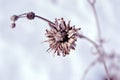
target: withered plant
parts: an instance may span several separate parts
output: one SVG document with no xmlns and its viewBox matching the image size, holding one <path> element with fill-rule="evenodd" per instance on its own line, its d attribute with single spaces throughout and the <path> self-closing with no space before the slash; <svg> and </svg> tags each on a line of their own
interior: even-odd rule
<svg viewBox="0 0 120 80">
<path fill-rule="evenodd" d="M 118 75 L 117 72 L 113 73 L 112 70 L 120 71 L 120 66 L 118 66 L 118 65 L 114 63 L 114 59 L 116 59 L 120 61 L 120 56 L 115 54 L 115 52 L 111 52 L 110 54 L 106 53 L 106 52 L 103 46 L 104 44 L 104 40 L 101 35 L 101 31 L 98 17 L 95 6 L 96 2 L 96 0 L 88 0 L 88 2 L 90 5 L 93 11 L 93 13 L 95 17 L 96 24 L 98 35 L 98 41 L 94 41 L 84 35 L 78 32 L 81 31 L 81 28 L 75 28 L 75 26 L 71 26 L 70 23 L 70 21 L 66 22 L 63 18 L 58 19 L 56 18 L 54 22 L 51 21 L 47 19 L 37 15 L 33 12 L 30 12 L 18 15 L 14 15 L 11 17 L 12 25 L 11 23 L 12 28 L 15 28 L 16 26 L 16 21 L 21 18 L 26 18 L 30 20 L 33 20 L 34 18 L 38 18 L 45 21 L 46 22 L 47 22 L 50 28 L 51 29 L 46 29 L 45 36 L 49 39 L 43 42 L 48 42 L 49 44 L 49 49 L 46 51 L 55 51 L 50 53 L 52 53 L 55 54 L 59 56 L 62 54 L 64 57 L 69 54 L 71 50 L 75 50 L 76 44 L 75 42 L 79 39 L 78 38 L 87 40 L 89 42 L 93 45 L 97 52 L 96 52 L 99 57 L 97 57 L 97 59 L 92 62 L 91 63 L 85 71 L 81 80 L 84 80 L 87 74 L 92 67 L 95 66 L 96 63 L 102 63 L 106 73 L 106 76 L 103 77 L 103 80 L 118 80 L 120 79 L 119 76 L 120 72 Z M 106 65 L 106 61 L 108 60 L 110 61 L 110 65 L 108 66 Z"/>
</svg>

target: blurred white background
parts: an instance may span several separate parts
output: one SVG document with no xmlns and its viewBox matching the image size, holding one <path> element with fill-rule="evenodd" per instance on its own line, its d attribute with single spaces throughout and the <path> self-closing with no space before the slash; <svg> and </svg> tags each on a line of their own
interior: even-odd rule
<svg viewBox="0 0 120 80">
<path fill-rule="evenodd" d="M 11 24 L 10 17 L 11 15 L 15 14 L 19 14 L 32 11 L 39 15 L 49 19 L 49 20 L 54 21 L 55 18 L 59 18 L 64 17 L 65 21 L 71 20 L 71 25 L 76 25 L 76 27 L 82 27 L 81 32 L 95 41 L 97 40 L 97 35 L 96 26 L 93 13 L 91 7 L 87 1 L 88 0 L 0 0 L 0 80 L 80 80 L 84 72 L 84 71 L 90 63 L 92 61 L 95 59 L 95 56 L 91 54 L 91 47 L 94 47 L 93 46 L 84 40 L 82 40 L 78 39 L 77 44 L 76 50 L 75 51 L 71 51 L 70 55 L 63 57 L 53 56 L 53 54 L 51 53 L 46 52 L 46 51 L 49 47 L 48 43 L 40 43 L 47 39 L 44 34 L 45 34 L 45 29 L 48 29 L 49 27 L 46 22 L 42 21 L 43 20 L 36 19 L 31 21 L 26 19 L 21 19 L 17 21 L 17 25 L 15 29 L 11 29 L 10 24 Z M 110 51 L 114 50 L 119 53 L 120 51 L 120 23 L 119 25 L 120 17 L 120 0 L 96 0 L 96 7 L 99 17 L 102 34 L 103 37 L 106 41 L 105 45 L 107 52 L 112 52 Z M 98 64 L 97 66 L 96 66 L 88 73 L 87 78 L 89 80 L 101 80 L 100 78 L 105 75 L 103 67 Z"/>
</svg>

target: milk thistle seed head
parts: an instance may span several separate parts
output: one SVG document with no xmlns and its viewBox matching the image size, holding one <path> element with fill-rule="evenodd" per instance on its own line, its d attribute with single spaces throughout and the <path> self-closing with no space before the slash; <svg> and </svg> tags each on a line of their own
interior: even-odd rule
<svg viewBox="0 0 120 80">
<path fill-rule="evenodd" d="M 13 21 L 12 26 L 12 28 L 15 28 L 16 25 L 15 22 L 16 21 L 20 18 L 24 18 L 25 17 L 30 20 L 32 20 L 36 17 L 43 20 L 47 22 L 50 27 L 50 30 L 47 30 L 46 28 L 46 32 L 45 34 L 48 39 L 49 40 L 43 41 L 45 42 L 49 42 L 49 49 L 46 51 L 54 51 L 54 54 L 61 55 L 61 53 L 64 57 L 65 56 L 69 54 L 71 49 L 75 50 L 76 45 L 75 42 L 76 42 L 78 37 L 82 37 L 81 36 L 78 32 L 81 28 L 75 28 L 75 26 L 71 26 L 70 24 L 70 20 L 66 25 L 66 23 L 63 18 L 59 19 L 55 19 L 55 22 L 54 23 L 51 21 L 40 16 L 35 15 L 35 13 L 31 12 L 27 13 L 26 13 L 19 15 L 14 15 L 11 17 L 11 21 Z"/>
</svg>

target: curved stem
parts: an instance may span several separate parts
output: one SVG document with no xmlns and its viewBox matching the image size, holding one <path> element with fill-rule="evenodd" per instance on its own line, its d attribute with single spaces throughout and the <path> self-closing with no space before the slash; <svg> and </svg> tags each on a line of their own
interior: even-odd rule
<svg viewBox="0 0 120 80">
<path fill-rule="evenodd" d="M 94 42 L 94 41 L 87 37 L 83 35 L 81 35 L 81 39 L 82 38 L 93 44 L 97 51 L 99 55 L 102 59 L 103 65 L 105 69 L 107 75 L 107 79 L 110 80 L 109 72 L 108 71 L 106 63 L 104 57 L 104 51 L 102 51 L 100 50 L 100 46 Z"/>
<path fill-rule="evenodd" d="M 95 8 L 94 5 L 92 7 L 95 17 L 97 27 L 98 35 L 98 39 L 101 40 L 101 32 L 100 25 L 97 13 Z"/>
<path fill-rule="evenodd" d="M 88 38 L 84 37 L 84 39 L 85 39 L 92 43 L 96 48 L 97 52 L 98 52 L 100 57 L 102 58 L 103 64 L 104 67 L 107 75 L 107 79 L 110 80 L 110 78 L 109 74 L 105 60 L 105 56 L 104 55 L 105 53 L 104 48 L 102 42 L 101 32 L 100 25 L 97 13 L 95 6 L 96 0 L 91 0 L 93 1 L 89 0 L 88 1 L 88 2 L 91 6 L 93 11 L 93 13 L 95 17 L 96 24 L 98 35 L 99 45 L 98 45 L 92 42 L 95 42 L 93 41 L 92 41 Z M 100 50 L 100 48 L 101 48 L 101 49 Z"/>
<path fill-rule="evenodd" d="M 88 1 L 92 8 L 93 12 L 95 18 L 96 24 L 98 35 L 98 40 L 101 40 L 99 41 L 102 46 L 101 39 L 102 39 L 101 34 L 100 24 L 99 21 L 96 9 L 95 10 L 95 6 L 96 0 L 92 0 L 94 1 L 92 2 L 89 0 Z"/>
<path fill-rule="evenodd" d="M 23 18 L 27 17 L 28 14 L 31 14 L 32 16 L 45 21 L 49 23 L 54 24 L 53 22 L 43 17 L 36 15 L 32 12 L 27 12 L 29 13 L 25 13 L 18 15 L 18 18 Z M 34 19 L 34 18 L 33 17 L 33 19 Z"/>
<path fill-rule="evenodd" d="M 94 41 L 87 37 L 83 35 L 81 35 L 81 39 L 82 38 L 88 41 L 94 45 L 97 50 L 98 48 L 98 43 L 97 45 Z"/>
<path fill-rule="evenodd" d="M 55 24 L 54 23 L 47 19 L 37 15 L 34 16 L 45 21 L 49 23 Z"/>
<path fill-rule="evenodd" d="M 34 12 L 27 12 L 29 13 L 25 13 L 18 15 L 14 15 L 11 17 L 11 21 L 13 21 L 13 23 L 11 25 L 12 29 L 13 27 L 14 29 L 16 24 L 14 23 L 20 18 L 26 18 L 30 20 L 33 20 L 35 17 L 45 21 L 46 23 L 47 21 L 49 25 L 54 25 L 56 24 L 51 21 L 43 17 L 37 15 L 36 16 Z"/>
</svg>

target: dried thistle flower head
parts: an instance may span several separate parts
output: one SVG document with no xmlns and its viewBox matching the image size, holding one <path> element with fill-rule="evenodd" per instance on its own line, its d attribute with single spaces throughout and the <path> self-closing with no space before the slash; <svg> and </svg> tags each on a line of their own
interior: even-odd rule
<svg viewBox="0 0 120 80">
<path fill-rule="evenodd" d="M 48 40 L 44 42 L 49 42 L 50 46 L 49 46 L 50 48 L 46 51 L 52 50 L 50 51 L 54 51 L 54 55 L 56 52 L 58 56 L 59 55 L 62 53 L 63 56 L 65 56 L 69 54 L 71 49 L 75 50 L 76 45 L 75 42 L 77 41 L 77 37 L 83 38 L 81 37 L 84 37 L 77 32 L 81 29 L 79 28 L 76 29 L 75 26 L 70 26 L 70 20 L 66 25 L 66 23 L 63 18 L 59 19 L 55 19 L 55 22 L 54 23 L 51 21 L 47 19 L 37 15 L 36 16 L 34 12 L 29 12 L 27 13 L 26 13 L 18 15 L 14 15 L 11 17 L 11 21 L 14 22 L 11 24 L 13 29 L 14 27 L 15 29 L 16 24 L 15 23 L 19 18 L 26 18 L 30 20 L 33 20 L 35 17 L 45 21 L 48 22 L 49 26 L 50 26 L 50 30 L 46 30 L 46 33 L 45 34 L 48 38 Z"/>
<path fill-rule="evenodd" d="M 68 55 L 71 49 L 73 49 L 74 50 L 76 46 L 75 42 L 77 41 L 77 37 L 79 37 L 79 33 L 77 32 L 81 29 L 80 28 L 76 29 L 75 26 L 70 26 L 70 20 L 66 25 L 66 23 L 63 18 L 59 19 L 55 19 L 55 23 L 54 24 L 50 23 L 49 24 L 50 28 L 51 26 L 50 30 L 46 30 L 46 34 L 45 34 L 48 38 L 48 40 L 44 42 L 49 42 L 50 45 L 49 46 L 50 48 L 46 51 L 52 50 L 50 51 L 54 51 L 54 55 L 56 52 L 58 56 L 59 55 L 62 53 L 63 57 L 64 56 Z"/>
</svg>

